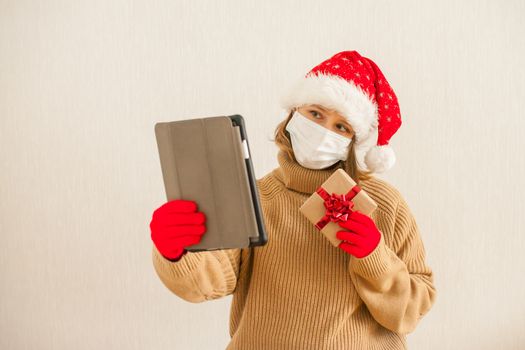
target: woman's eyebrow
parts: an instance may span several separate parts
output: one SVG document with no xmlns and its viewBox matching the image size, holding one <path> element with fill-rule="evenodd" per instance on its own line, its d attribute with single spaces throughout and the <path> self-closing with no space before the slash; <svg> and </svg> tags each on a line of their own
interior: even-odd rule
<svg viewBox="0 0 525 350">
<path fill-rule="evenodd" d="M 329 111 L 328 110 L 318 105 L 314 104 L 313 106 L 312 104 L 312 107 L 317 108 L 325 112 Z"/>
</svg>

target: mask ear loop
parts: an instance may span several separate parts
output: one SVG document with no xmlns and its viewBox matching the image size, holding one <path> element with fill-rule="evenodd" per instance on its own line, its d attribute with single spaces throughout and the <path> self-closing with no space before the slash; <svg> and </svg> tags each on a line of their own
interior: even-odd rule
<svg viewBox="0 0 525 350">
<path fill-rule="evenodd" d="M 355 132 L 351 139 L 351 141 L 348 147 L 348 151 L 350 151 L 350 150 L 353 146 L 355 150 L 355 145 L 356 135 Z M 346 163 L 347 159 L 348 161 L 348 155 L 346 160 L 340 160 L 340 164 L 339 166 L 340 168 L 344 168 L 343 163 L 347 164 Z"/>
</svg>

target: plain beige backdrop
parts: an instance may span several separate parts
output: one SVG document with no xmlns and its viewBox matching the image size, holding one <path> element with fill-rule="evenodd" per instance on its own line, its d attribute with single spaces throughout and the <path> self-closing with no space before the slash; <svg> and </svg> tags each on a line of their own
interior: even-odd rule
<svg viewBox="0 0 525 350">
<path fill-rule="evenodd" d="M 165 198 L 153 127 L 159 121 L 240 113 L 245 117 L 257 178 L 277 167 L 276 148 L 269 138 L 285 114 L 277 102 L 282 91 L 312 67 L 341 50 L 356 50 L 377 62 L 398 95 L 403 124 L 391 141 L 397 156 L 395 168 L 381 176 L 403 193 L 418 220 L 438 293 L 435 306 L 408 337 L 410 349 L 525 349 L 525 208 L 523 204 L 525 170 L 524 143 L 525 59 L 525 7 L 521 1 L 238 1 L 11 1 L 0 1 L 0 349 L 224 349 L 229 340 L 228 324 L 231 296 L 200 304 L 191 304 L 170 293 L 159 280 L 152 266 L 149 224 L 153 210 L 165 202 Z"/>
</svg>

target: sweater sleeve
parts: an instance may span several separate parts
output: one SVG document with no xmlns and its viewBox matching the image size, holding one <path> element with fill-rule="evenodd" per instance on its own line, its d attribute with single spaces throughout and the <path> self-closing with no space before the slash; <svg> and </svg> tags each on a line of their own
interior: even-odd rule
<svg viewBox="0 0 525 350">
<path fill-rule="evenodd" d="M 241 249 L 222 249 L 210 251 L 188 252 L 179 260 L 175 262 L 170 261 L 160 254 L 154 244 L 152 250 L 152 258 L 155 271 L 162 282 L 171 292 L 185 300 L 193 303 L 197 303 L 222 297 L 231 294 L 235 289 L 239 272 Z"/>
<path fill-rule="evenodd" d="M 400 196 L 396 211 L 392 239 L 392 248 L 385 243 L 385 238 L 382 231 L 380 242 L 374 251 L 364 258 L 351 257 L 349 267 L 351 278 L 359 295 L 376 321 L 386 328 L 398 333 L 404 334 L 412 332 L 416 327 L 419 321 L 430 309 L 435 302 L 436 292 L 433 282 L 433 271 L 425 262 L 425 249 L 419 231 L 418 226 L 405 200 Z"/>
</svg>

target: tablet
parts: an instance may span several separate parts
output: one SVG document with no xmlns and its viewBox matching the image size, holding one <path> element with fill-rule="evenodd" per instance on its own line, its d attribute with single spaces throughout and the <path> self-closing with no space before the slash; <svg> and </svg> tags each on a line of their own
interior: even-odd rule
<svg viewBox="0 0 525 350">
<path fill-rule="evenodd" d="M 239 114 L 228 116 L 217 116 L 156 123 L 154 127 L 166 196 L 168 201 L 177 199 L 192 200 L 196 202 L 198 210 L 206 215 L 206 232 L 199 243 L 186 247 L 190 252 L 220 249 L 242 248 L 266 245 L 267 238 L 257 185 L 250 154 L 250 150 L 243 117 Z"/>
</svg>

